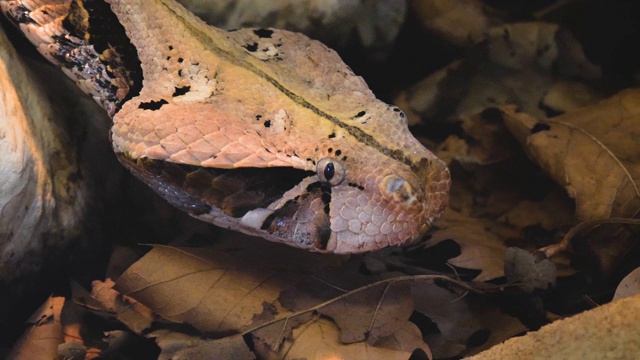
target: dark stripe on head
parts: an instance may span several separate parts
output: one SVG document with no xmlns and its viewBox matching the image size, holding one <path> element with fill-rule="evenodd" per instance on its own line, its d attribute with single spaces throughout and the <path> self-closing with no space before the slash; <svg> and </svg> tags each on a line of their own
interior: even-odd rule
<svg viewBox="0 0 640 360">
<path fill-rule="evenodd" d="M 205 44 L 209 45 L 209 49 L 227 62 L 240 66 L 252 72 L 271 84 L 282 93 L 296 103 L 303 107 L 308 109 L 317 115 L 331 122 L 337 126 L 343 129 L 361 142 L 366 144 L 377 150 L 387 156 L 403 163 L 415 170 L 416 166 L 400 149 L 391 149 L 383 145 L 372 136 L 355 126 L 347 124 L 342 120 L 323 111 L 312 104 L 304 98 L 296 94 L 285 87 L 278 81 L 250 63 L 234 56 L 233 54 L 218 47 L 214 41 L 208 33 L 203 32 L 186 19 L 165 4 L 165 8 L 177 18 L 181 19 L 183 25 L 187 28 Z"/>
</svg>

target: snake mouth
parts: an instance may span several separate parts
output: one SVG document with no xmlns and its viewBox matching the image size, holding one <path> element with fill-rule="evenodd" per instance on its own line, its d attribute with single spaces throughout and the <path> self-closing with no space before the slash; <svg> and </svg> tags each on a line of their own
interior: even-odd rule
<svg viewBox="0 0 640 360">
<path fill-rule="evenodd" d="M 118 160 L 137 177 L 147 184 L 158 194 L 174 206 L 192 215 L 196 216 L 208 213 L 214 208 L 221 210 L 223 214 L 235 218 L 241 218 L 250 211 L 262 208 L 266 208 L 275 201 L 282 198 L 284 193 L 298 185 L 304 179 L 316 173 L 287 167 L 222 169 L 202 167 L 146 158 L 133 159 L 123 153 L 117 153 Z"/>
</svg>

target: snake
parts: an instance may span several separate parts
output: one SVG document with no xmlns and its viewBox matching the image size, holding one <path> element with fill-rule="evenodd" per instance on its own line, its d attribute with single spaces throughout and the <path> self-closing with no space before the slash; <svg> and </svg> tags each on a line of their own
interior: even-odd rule
<svg viewBox="0 0 640 360">
<path fill-rule="evenodd" d="M 233 230 L 310 251 L 341 254 L 365 252 L 417 242 L 447 208 L 451 178 L 446 164 L 421 144 L 409 131 L 407 117 L 401 109 L 377 99 L 362 77 L 356 75 L 331 48 L 302 34 L 274 28 L 246 28 L 229 31 L 210 26 L 173 0 L 0 0 L 0 9 L 44 57 L 60 69 L 107 112 L 111 121 L 110 138 L 115 156 L 124 167 L 172 205 L 198 219 Z"/>
</svg>

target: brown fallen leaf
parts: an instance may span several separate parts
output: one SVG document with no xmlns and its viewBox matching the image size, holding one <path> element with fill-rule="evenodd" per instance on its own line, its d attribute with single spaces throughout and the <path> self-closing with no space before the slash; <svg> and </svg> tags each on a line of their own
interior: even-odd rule
<svg viewBox="0 0 640 360">
<path fill-rule="evenodd" d="M 409 283 L 384 283 L 370 289 L 370 291 L 361 292 L 332 303 L 318 310 L 320 314 L 328 316 L 334 320 L 340 329 L 340 340 L 344 343 L 352 343 L 366 340 L 369 344 L 374 345 L 381 339 L 395 333 L 398 327 L 406 323 L 414 309 L 414 304 L 409 291 Z"/>
<path fill-rule="evenodd" d="M 154 338 L 161 350 L 158 360 L 179 360 L 202 359 L 222 359 L 245 360 L 252 360 L 256 358 L 240 335 L 231 336 L 220 339 L 205 339 L 176 332 L 167 330 L 158 330 L 148 334 L 149 337 Z"/>
<path fill-rule="evenodd" d="M 479 113 L 471 115 L 463 115 L 461 119 L 461 127 L 464 133 L 464 140 L 455 135 L 451 135 L 442 143 L 438 146 L 437 151 L 439 157 L 444 161 L 448 163 L 455 159 L 464 166 L 485 165 L 502 161 L 512 156 L 517 149 L 518 145 L 509 134 L 503 123 L 500 110 L 496 108 L 489 108 Z"/>
<path fill-rule="evenodd" d="M 385 360 L 390 359 L 407 360 L 414 351 L 420 351 L 431 360 L 431 354 L 429 349 L 423 341 L 419 329 L 412 323 L 406 322 L 400 326 L 390 335 L 382 339 L 374 346 L 364 342 L 344 344 L 339 340 L 339 331 L 334 323 L 327 319 L 317 317 L 294 330 L 292 340 L 288 340 L 278 353 L 268 352 L 260 354 L 265 357 L 270 356 L 281 359 L 351 359 Z"/>
<path fill-rule="evenodd" d="M 483 11 L 483 5 L 480 1 L 474 0 L 449 0 L 445 1 L 437 0 L 421 0 L 419 1 L 409 1 L 411 8 L 419 19 L 422 26 L 436 33 L 456 46 L 463 48 L 480 42 L 484 37 L 489 25 L 489 20 Z"/>
<path fill-rule="evenodd" d="M 427 240 L 424 245 L 427 249 L 434 246 L 443 241 L 450 239 L 457 243 L 460 247 L 461 252 L 459 256 L 452 258 L 447 261 L 449 264 L 463 268 L 482 270 L 474 279 L 476 281 L 485 281 L 504 276 L 504 253 L 506 248 L 502 239 L 489 230 L 492 225 L 485 220 L 465 216 L 451 209 L 447 209 L 442 219 L 442 223 L 443 229 L 433 233 L 432 237 Z"/>
<path fill-rule="evenodd" d="M 253 317 L 261 313 L 263 302 L 271 303 L 276 300 L 283 288 L 287 286 L 288 279 L 278 276 L 276 271 L 261 267 L 254 263 L 246 263 L 241 259 L 227 253 L 198 248 L 178 248 L 163 246 L 155 246 L 152 250 L 132 266 L 117 280 L 115 289 L 125 295 L 135 299 L 150 308 L 159 315 L 171 321 L 190 323 L 202 332 L 220 332 L 240 329 L 251 324 Z"/>
<path fill-rule="evenodd" d="M 239 331 L 262 321 L 258 316 L 264 311 L 264 304 L 274 304 L 282 290 L 298 282 L 303 274 L 313 269 L 336 263 L 335 257 L 293 249 L 262 241 L 243 243 L 238 235 L 235 244 L 227 243 L 211 248 L 181 248 L 157 245 L 141 259 L 135 263 L 116 281 L 115 290 L 140 302 L 164 318 L 172 321 L 189 323 L 204 332 Z M 276 259 L 290 259 L 285 262 Z"/>
<path fill-rule="evenodd" d="M 640 106 L 636 106 L 635 102 L 640 100 L 640 91 L 625 91 L 615 97 L 582 110 L 572 112 L 547 121 L 542 121 L 523 113 L 518 112 L 512 107 L 505 107 L 505 121 L 508 127 L 530 155 L 556 182 L 565 187 L 566 191 L 576 202 L 576 214 L 579 219 L 586 220 L 614 217 L 634 217 L 640 209 L 640 192 L 636 183 L 640 176 L 640 162 L 635 161 L 640 155 L 640 150 L 635 144 L 635 136 L 640 135 Z"/>
<path fill-rule="evenodd" d="M 445 339 L 437 342 L 451 349 L 452 344 L 464 345 L 458 348 L 462 350 L 476 352 L 490 347 L 528 329 L 516 318 L 501 311 L 495 303 L 488 299 L 473 297 L 464 293 L 443 288 L 435 284 L 424 283 L 420 286 L 412 287 L 412 296 L 416 303 L 416 312 L 423 314 L 436 323 L 439 331 Z M 453 357 L 457 357 L 463 354 L 451 354 L 449 349 L 442 350 L 436 349 L 430 344 L 435 353 L 448 353 Z M 473 337 L 479 337 L 485 340 L 480 344 L 473 344 L 477 347 L 469 348 Z"/>
<path fill-rule="evenodd" d="M 565 29 L 556 24 L 545 22 L 523 22 L 519 23 L 500 24 L 490 27 L 485 31 L 483 40 L 462 60 L 455 59 L 448 66 L 433 73 L 395 96 L 394 103 L 404 109 L 412 125 L 425 120 L 431 120 L 456 122 L 463 118 L 497 106 L 514 104 L 527 113 L 543 118 L 547 116 L 543 105 L 546 98 L 557 106 L 558 91 L 563 92 L 565 88 L 555 87 L 556 83 L 571 79 L 574 84 L 581 79 L 592 79 L 600 76 L 600 69 L 587 59 L 580 43 Z M 572 98 L 572 103 L 586 105 L 598 98 L 597 92 L 590 90 L 585 84 L 582 93 L 594 95 L 574 98 L 569 94 L 561 94 L 566 98 Z M 554 89 L 555 93 L 554 97 L 548 98 L 549 89 Z"/>
<path fill-rule="evenodd" d="M 98 280 L 92 282 L 92 290 L 91 297 L 97 300 L 103 306 L 105 310 L 115 313 L 117 319 L 137 334 L 141 334 L 145 330 L 149 328 L 154 320 L 153 312 L 149 308 L 138 302 L 128 297 L 122 295 L 112 288 L 115 284 L 111 279 L 107 279 L 103 282 Z"/>
</svg>

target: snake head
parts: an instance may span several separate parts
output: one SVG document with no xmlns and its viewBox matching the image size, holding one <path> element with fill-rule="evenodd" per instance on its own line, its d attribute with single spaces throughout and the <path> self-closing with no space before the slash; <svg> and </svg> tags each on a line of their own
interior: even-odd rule
<svg viewBox="0 0 640 360">
<path fill-rule="evenodd" d="M 385 121 L 382 125 L 390 132 L 374 138 L 363 132 L 347 127 L 348 131 L 329 122 L 294 121 L 301 115 L 292 111 L 286 124 L 275 130 L 276 114 L 282 114 L 277 103 L 271 110 L 264 109 L 259 121 L 253 120 L 247 124 L 236 112 L 225 111 L 225 107 L 202 104 L 185 105 L 169 101 L 157 110 L 149 110 L 144 100 L 134 99 L 116 116 L 112 138 L 121 162 L 158 193 L 175 206 L 204 221 L 274 241 L 313 251 L 339 253 L 357 253 L 408 243 L 419 239 L 444 210 L 447 204 L 450 176 L 446 165 L 426 149 L 412 135 L 396 109 L 380 102 L 370 105 L 368 112 L 373 115 L 368 124 L 375 124 L 378 118 Z"/>
</svg>

